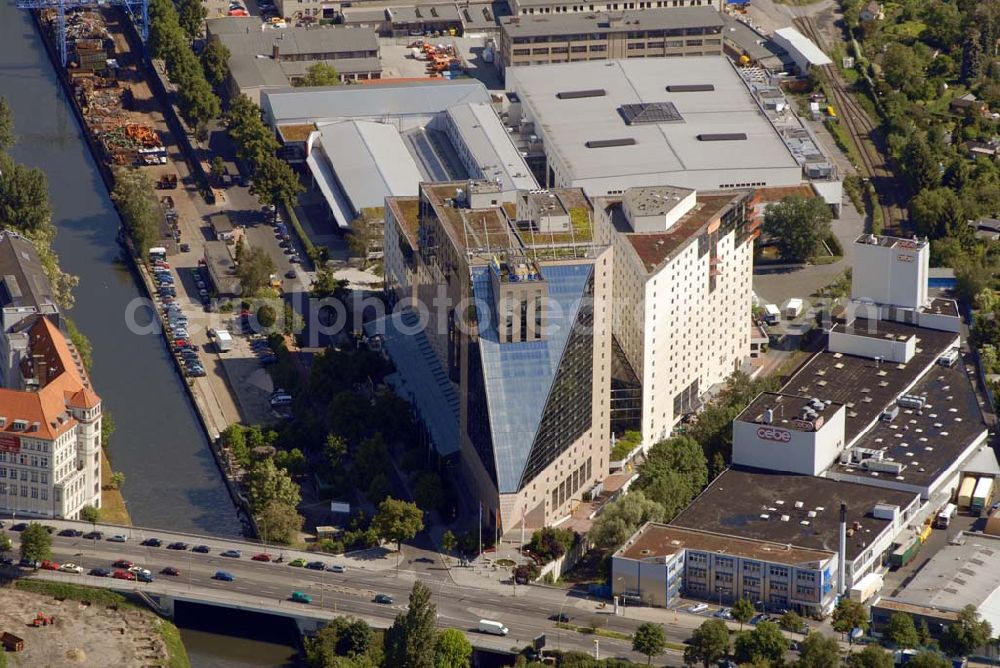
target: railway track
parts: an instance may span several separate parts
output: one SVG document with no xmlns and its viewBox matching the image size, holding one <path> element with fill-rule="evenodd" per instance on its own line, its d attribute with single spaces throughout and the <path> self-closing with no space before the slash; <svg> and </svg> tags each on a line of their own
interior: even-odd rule
<svg viewBox="0 0 1000 668">
<path fill-rule="evenodd" d="M 874 185 L 886 231 L 897 231 L 905 216 L 900 205 L 900 185 L 887 163 L 887 157 L 876 144 L 876 125 L 849 91 L 849 86 L 834 63 L 817 68 L 828 84 L 828 89 L 832 95 L 834 108 L 857 149 L 857 153 L 861 161 L 860 169 L 862 175 Z M 800 31 L 825 51 L 827 46 L 811 17 L 801 17 L 793 20 Z"/>
</svg>

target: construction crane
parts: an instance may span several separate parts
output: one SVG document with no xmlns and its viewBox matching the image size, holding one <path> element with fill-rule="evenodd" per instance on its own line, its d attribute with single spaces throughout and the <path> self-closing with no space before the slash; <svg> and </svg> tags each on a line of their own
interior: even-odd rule
<svg viewBox="0 0 1000 668">
<path fill-rule="evenodd" d="M 123 6 L 129 15 L 138 27 L 144 44 L 148 37 L 149 28 L 148 11 L 148 0 L 17 0 L 18 9 L 39 10 L 54 10 L 57 14 L 57 26 L 56 35 L 62 67 L 67 66 L 66 21 L 66 12 L 74 9 L 83 8 L 101 8 L 113 6 Z"/>
</svg>

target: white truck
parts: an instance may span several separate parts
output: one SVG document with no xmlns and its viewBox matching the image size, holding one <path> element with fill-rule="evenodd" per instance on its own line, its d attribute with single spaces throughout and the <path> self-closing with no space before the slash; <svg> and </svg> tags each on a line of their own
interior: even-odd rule
<svg viewBox="0 0 1000 668">
<path fill-rule="evenodd" d="M 233 345 L 233 340 L 231 335 L 227 330 L 221 329 L 212 330 L 218 352 L 227 352 L 231 350 Z"/>
<path fill-rule="evenodd" d="M 803 300 L 799 298 L 790 298 L 786 304 L 785 309 L 785 317 L 792 320 L 802 314 L 804 306 Z"/>
<path fill-rule="evenodd" d="M 478 632 L 483 633 L 501 636 L 505 636 L 509 633 L 509 629 L 500 622 L 491 620 L 481 619 L 478 624 Z"/>
<path fill-rule="evenodd" d="M 953 503 L 948 503 L 937 515 L 935 521 L 936 528 L 948 528 L 952 519 L 954 518 L 957 512 L 957 505 Z"/>
<path fill-rule="evenodd" d="M 767 324 L 772 326 L 778 324 L 780 321 L 781 313 L 778 307 L 774 304 L 766 304 L 764 307 L 764 319 Z"/>
</svg>

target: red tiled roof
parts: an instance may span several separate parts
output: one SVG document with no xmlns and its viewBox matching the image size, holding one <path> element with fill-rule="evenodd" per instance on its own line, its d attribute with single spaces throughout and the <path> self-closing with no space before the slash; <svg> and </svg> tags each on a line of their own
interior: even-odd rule
<svg viewBox="0 0 1000 668">
<path fill-rule="evenodd" d="M 38 316 L 28 330 L 29 342 L 27 356 L 20 369 L 27 379 L 38 376 L 39 390 L 28 391 L 0 388 L 0 415 L 7 419 L 0 432 L 23 433 L 27 436 L 51 440 L 64 433 L 76 423 L 66 408 L 94 408 L 100 403 L 100 398 L 93 390 L 82 363 L 72 349 L 64 334 L 46 317 Z M 28 421 L 28 430 L 13 430 L 14 420 Z M 44 369 L 38 369 L 39 362 L 44 364 Z"/>
</svg>

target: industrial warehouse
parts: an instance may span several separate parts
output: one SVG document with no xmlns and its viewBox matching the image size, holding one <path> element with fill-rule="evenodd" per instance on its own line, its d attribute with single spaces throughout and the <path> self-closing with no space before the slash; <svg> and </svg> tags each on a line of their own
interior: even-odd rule
<svg viewBox="0 0 1000 668">
<path fill-rule="evenodd" d="M 829 325 L 827 349 L 814 355 L 778 392 L 761 393 L 734 421 L 732 465 L 667 526 L 646 525 L 614 557 L 615 593 L 666 606 L 679 594 L 729 602 L 745 596 L 775 609 L 792 608 L 808 614 L 829 612 L 839 594 L 864 601 L 879 591 L 883 566 L 903 566 L 915 556 L 931 522 L 957 498 L 958 505 L 974 513 L 985 512 L 999 468 L 993 450 L 984 446 L 988 434 L 970 376 L 959 350 L 959 315 L 955 302 L 928 294 L 929 244 L 925 241 L 863 234 L 855 240 L 855 257 L 865 265 L 852 275 L 852 301 L 846 318 Z M 756 543 L 753 551 L 730 556 L 717 537 Z M 691 532 L 683 541 L 684 550 L 664 540 L 680 527 Z M 795 550 L 819 551 L 829 555 L 805 560 Z M 803 581 L 787 579 L 790 564 Z M 650 551 L 657 544 L 671 544 L 669 549 Z M 786 553 L 764 545 L 787 546 Z M 676 557 L 683 550 L 690 554 L 685 561 Z"/>
</svg>

